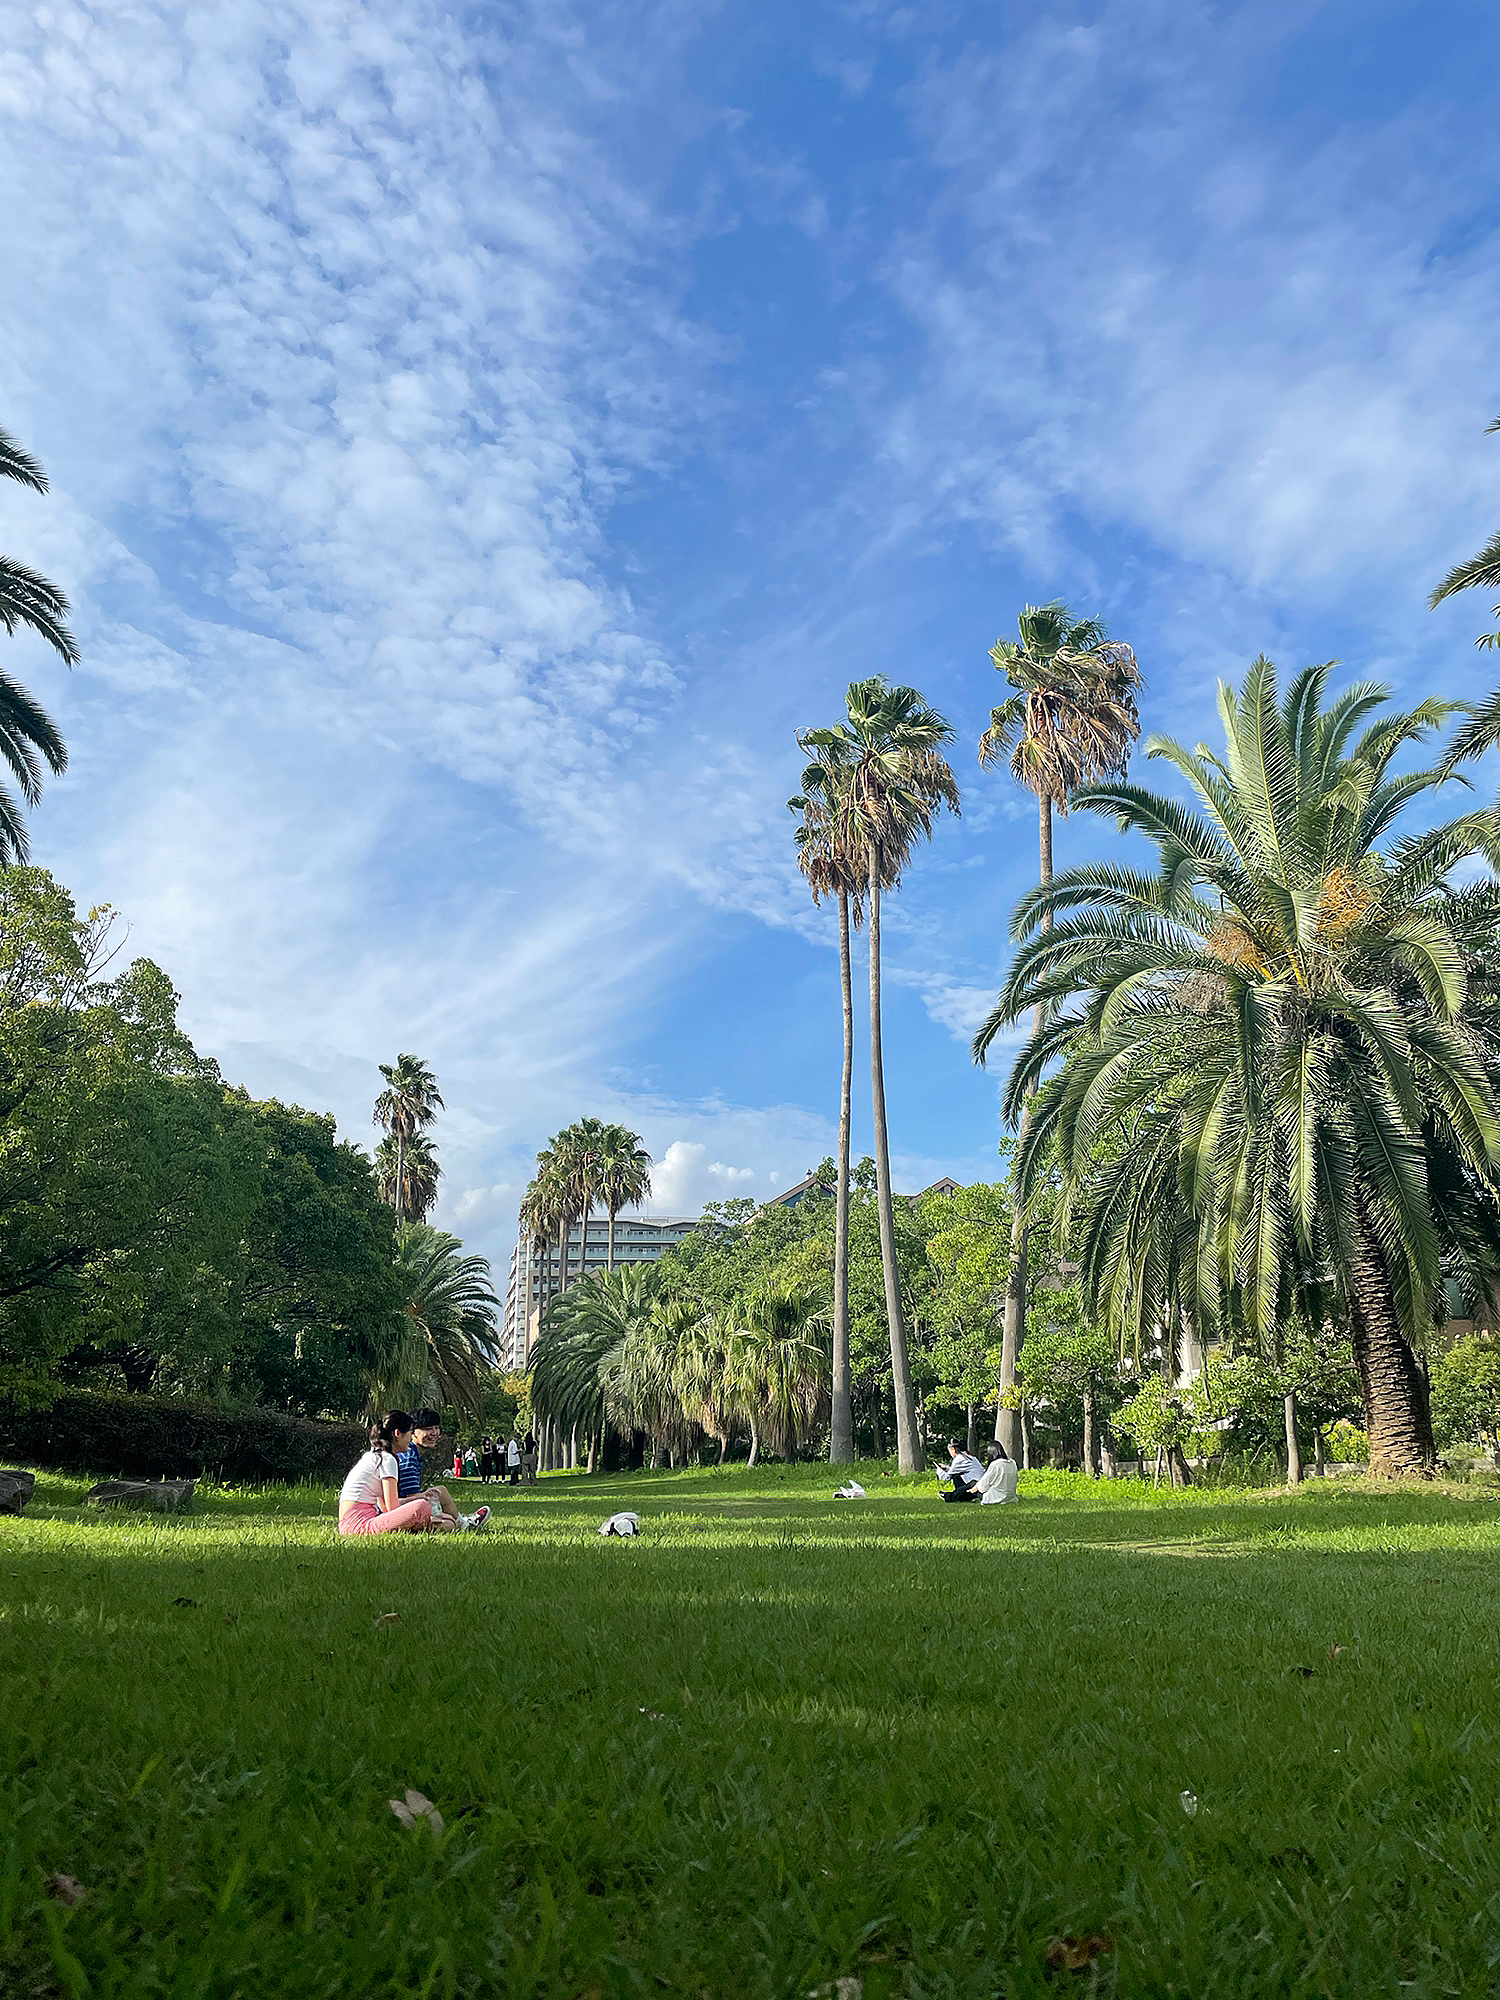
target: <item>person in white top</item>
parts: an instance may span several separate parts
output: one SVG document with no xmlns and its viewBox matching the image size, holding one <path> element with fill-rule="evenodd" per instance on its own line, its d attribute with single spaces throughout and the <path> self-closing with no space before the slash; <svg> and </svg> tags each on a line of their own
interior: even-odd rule
<svg viewBox="0 0 1500 2000">
<path fill-rule="evenodd" d="M 339 1498 L 339 1534 L 348 1535 L 400 1532 L 457 1531 L 458 1522 L 448 1519 L 426 1493 L 401 1503 L 398 1492 L 399 1469 L 395 1457 L 411 1444 L 413 1425 L 410 1415 L 395 1409 L 370 1425 L 370 1447 L 351 1469 L 344 1482 Z"/>
<path fill-rule="evenodd" d="M 950 1481 L 951 1485 L 941 1496 L 945 1502 L 959 1502 L 972 1501 L 978 1497 L 977 1489 L 985 1469 L 976 1456 L 958 1445 L 956 1440 L 948 1439 L 950 1462 L 946 1467 L 934 1466 L 933 1470 L 940 1481 Z"/>
<path fill-rule="evenodd" d="M 505 1461 L 510 1484 L 514 1487 L 519 1484 L 521 1473 L 522 1451 L 519 1439 L 513 1433 L 505 1445 Z"/>
<path fill-rule="evenodd" d="M 989 1463 L 979 1481 L 977 1489 L 981 1505 L 1011 1504 L 1017 1500 L 1018 1467 L 998 1440 L 987 1449 Z"/>
</svg>

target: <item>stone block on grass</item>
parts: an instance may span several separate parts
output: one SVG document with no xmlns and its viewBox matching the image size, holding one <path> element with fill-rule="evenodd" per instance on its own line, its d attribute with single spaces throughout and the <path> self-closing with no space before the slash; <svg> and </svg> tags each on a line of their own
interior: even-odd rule
<svg viewBox="0 0 1500 2000">
<path fill-rule="evenodd" d="M 110 1480 L 101 1482 L 91 1489 L 83 1504 L 101 1508 L 120 1508 L 172 1512 L 185 1511 L 191 1504 L 195 1482 L 191 1480 L 163 1480 L 157 1481 Z"/>
<path fill-rule="evenodd" d="M 34 1491 L 35 1475 L 28 1471 L 9 1469 L 0 1469 L 0 1514 L 12 1514 L 19 1515 Z"/>
</svg>

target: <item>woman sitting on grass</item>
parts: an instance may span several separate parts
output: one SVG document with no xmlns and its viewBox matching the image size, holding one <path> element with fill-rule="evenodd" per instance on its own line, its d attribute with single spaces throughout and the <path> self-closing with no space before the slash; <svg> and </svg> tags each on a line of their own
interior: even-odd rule
<svg viewBox="0 0 1500 2000">
<path fill-rule="evenodd" d="M 455 1531 L 459 1525 L 442 1514 L 424 1493 L 402 1504 L 398 1495 L 399 1468 L 396 1457 L 412 1443 L 413 1420 L 405 1411 L 393 1410 L 370 1426 L 370 1447 L 355 1464 L 344 1481 L 339 1500 L 339 1531 L 342 1536 L 393 1532 Z"/>
</svg>

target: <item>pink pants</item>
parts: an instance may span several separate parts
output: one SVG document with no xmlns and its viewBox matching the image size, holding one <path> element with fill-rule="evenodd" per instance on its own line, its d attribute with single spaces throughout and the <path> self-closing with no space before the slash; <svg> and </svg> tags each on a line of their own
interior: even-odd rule
<svg viewBox="0 0 1500 2000">
<path fill-rule="evenodd" d="M 426 1496 L 419 1496 L 388 1512 L 382 1512 L 371 1502 L 355 1502 L 339 1519 L 339 1533 L 346 1536 L 405 1531 L 420 1532 L 430 1528 L 434 1517 L 433 1509 Z"/>
</svg>

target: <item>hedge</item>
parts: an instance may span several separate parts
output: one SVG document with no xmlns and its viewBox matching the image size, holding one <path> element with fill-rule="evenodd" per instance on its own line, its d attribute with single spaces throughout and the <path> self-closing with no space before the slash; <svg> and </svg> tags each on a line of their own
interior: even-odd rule
<svg viewBox="0 0 1500 2000">
<path fill-rule="evenodd" d="M 357 1424 L 319 1422 L 258 1409 L 227 1411 L 214 1406 L 140 1394 L 71 1388 L 61 1391 L 48 1408 L 28 1408 L 0 1398 L 0 1460 L 40 1467 L 109 1476 L 213 1477 L 229 1482 L 338 1484 L 369 1441 L 366 1427 Z"/>
</svg>

